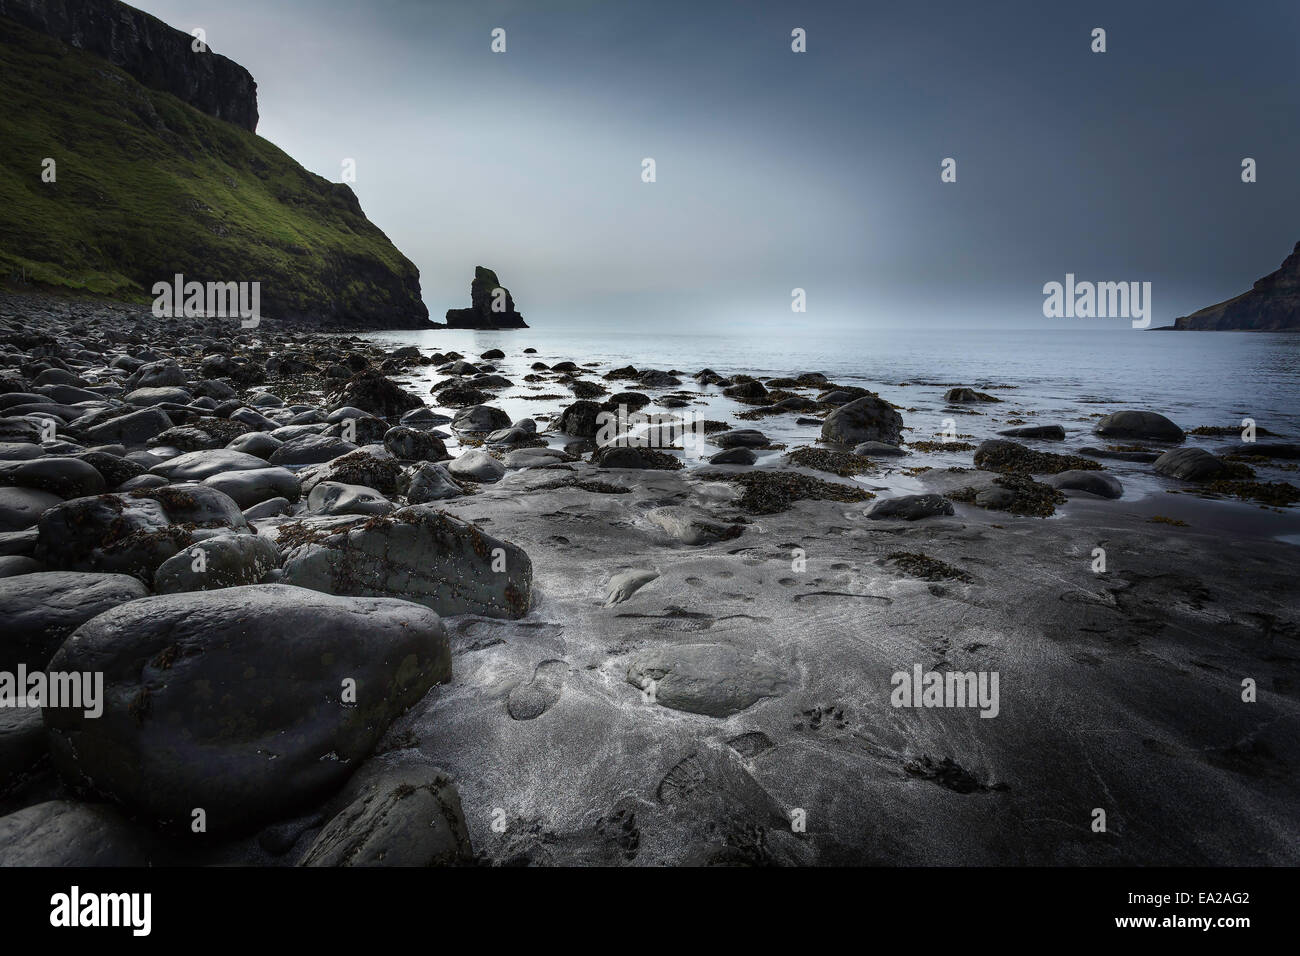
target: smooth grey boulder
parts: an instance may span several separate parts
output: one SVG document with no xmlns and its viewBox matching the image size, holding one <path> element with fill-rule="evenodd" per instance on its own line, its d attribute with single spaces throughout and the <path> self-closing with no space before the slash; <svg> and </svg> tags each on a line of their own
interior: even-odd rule
<svg viewBox="0 0 1300 956">
<path fill-rule="evenodd" d="M 244 510 L 243 514 L 246 521 L 251 522 L 288 514 L 291 509 L 291 504 L 286 498 L 278 497 L 269 499 Z"/>
<path fill-rule="evenodd" d="M 939 494 L 921 494 L 919 495 L 907 495 L 878 500 L 866 511 L 866 517 L 873 520 L 894 519 L 913 521 L 935 516 L 950 516 L 955 513 L 953 503 Z"/>
<path fill-rule="evenodd" d="M 372 515 L 387 514 L 395 509 L 394 504 L 373 488 L 336 482 L 323 481 L 316 484 L 308 496 L 307 507 L 313 513 L 328 515 L 355 514 L 360 515 Z"/>
<path fill-rule="evenodd" d="M 202 481 L 207 478 L 220 473 L 267 468 L 268 462 L 257 456 L 227 449 L 212 449 L 185 453 L 151 466 L 148 472 L 164 477 L 173 482 Z"/>
<path fill-rule="evenodd" d="M 216 536 L 197 541 L 160 564 L 153 575 L 154 590 L 160 594 L 210 590 L 256 584 L 262 581 L 266 574 L 279 565 L 280 550 L 269 538 L 255 534 L 231 534 Z"/>
<path fill-rule="evenodd" d="M 743 711 L 764 698 L 779 696 L 790 690 L 793 684 L 782 668 L 745 653 L 730 644 L 685 644 L 656 648 L 641 653 L 628 665 L 626 681 L 641 690 L 651 701 L 672 709 L 716 717 L 725 717 Z"/>
<path fill-rule="evenodd" d="M 34 526 L 43 512 L 63 501 L 61 497 L 46 491 L 14 487 L 0 487 L 0 532 L 16 531 Z"/>
<path fill-rule="evenodd" d="M 445 616 L 471 613 L 497 618 L 517 618 L 526 614 L 531 603 L 532 565 L 527 554 L 515 544 L 487 535 L 476 526 L 439 512 L 433 505 L 415 505 L 338 530 L 288 551 L 283 567 L 283 582 L 334 594 L 401 596 L 425 605 Z"/>
<path fill-rule="evenodd" d="M 274 465 L 304 465 L 325 463 L 355 450 L 359 447 L 352 442 L 328 435 L 308 434 L 288 440 L 271 454 L 267 461 Z"/>
<path fill-rule="evenodd" d="M 32 558 L 21 555 L 5 555 L 0 557 L 0 578 L 22 575 L 46 570 L 44 565 Z"/>
<path fill-rule="evenodd" d="M 853 446 L 869 441 L 879 441 L 887 444 L 898 445 L 902 440 L 901 430 L 904 422 L 900 414 L 884 400 L 873 396 L 864 396 L 834 410 L 825 419 L 822 426 L 822 440 Z"/>
<path fill-rule="evenodd" d="M 153 408 L 146 408 L 138 411 L 115 417 L 88 427 L 80 432 L 88 442 L 95 444 L 122 443 L 128 445 L 142 444 L 151 438 L 173 427 L 174 423 L 167 413 L 162 410 Z"/>
<path fill-rule="evenodd" d="M 757 455 L 751 448 L 740 446 L 725 449 L 710 456 L 708 460 L 710 464 L 729 465 L 753 465 L 757 460 Z"/>
<path fill-rule="evenodd" d="M 104 611 L 148 595 L 149 589 L 137 578 L 123 574 L 64 571 L 41 571 L 0 579 L 0 612 L 5 622 L 0 634 L 0 670 L 11 671 L 20 663 L 32 668 L 44 668 L 50 658 L 68 636 L 82 624 Z"/>
<path fill-rule="evenodd" d="M 40 444 L 27 442 L 0 442 L 0 461 L 23 461 L 42 457 L 46 452 Z"/>
<path fill-rule="evenodd" d="M 760 431 L 753 429 L 734 429 L 713 435 L 709 441 L 725 449 L 737 447 L 762 448 L 771 444 L 770 439 Z"/>
<path fill-rule="evenodd" d="M 1079 491 L 1110 499 L 1122 498 L 1123 488 L 1121 482 L 1113 476 L 1101 472 L 1085 470 L 1068 470 L 1043 478 L 1045 483 L 1059 490 Z"/>
<path fill-rule="evenodd" d="M 40 517 L 33 557 L 56 570 L 116 572 L 130 574 L 148 583 L 158 565 L 196 540 L 223 531 L 247 532 L 249 528 L 237 504 L 221 491 L 201 484 L 183 484 L 75 499 L 51 508 Z"/>
<path fill-rule="evenodd" d="M 154 406 L 166 403 L 181 405 L 189 404 L 193 397 L 189 391 L 183 388 L 175 387 L 143 387 L 134 390 L 126 394 L 122 399 L 128 404 L 138 406 Z"/>
<path fill-rule="evenodd" d="M 0 462 L 0 486 L 13 486 L 49 492 L 66 499 L 98 494 L 107 490 L 107 484 L 102 474 L 90 464 L 78 458 L 47 456 L 29 461 Z"/>
<path fill-rule="evenodd" d="M 1175 442 L 1181 442 L 1185 437 L 1185 432 L 1178 426 L 1165 416 L 1153 412 L 1133 410 L 1123 410 L 1105 416 L 1096 423 L 1094 430 L 1096 434 L 1108 437 L 1148 439 Z"/>
<path fill-rule="evenodd" d="M 308 867 L 427 867 L 465 865 L 472 862 L 473 852 L 458 793 L 451 779 L 443 771 L 412 759 L 394 766 L 382 765 L 372 771 L 364 770 L 344 788 L 348 799 L 327 822 L 297 865 Z"/>
<path fill-rule="evenodd" d="M 1159 474 L 1188 481 L 1208 481 L 1221 477 L 1230 470 L 1226 463 L 1202 448 L 1196 447 L 1187 447 L 1170 450 L 1164 453 L 1155 461 L 1153 468 Z"/>
<path fill-rule="evenodd" d="M 229 442 L 225 447 L 230 450 L 252 455 L 267 460 L 283 443 L 280 439 L 271 436 L 269 432 L 257 431 L 252 431 L 239 436 Z"/>
<path fill-rule="evenodd" d="M 115 807 L 64 800 L 54 800 L 29 806 L 0 818 L 0 867 L 144 867 L 167 864 L 168 860 L 158 841 L 148 830 L 130 822 Z"/>
<path fill-rule="evenodd" d="M 512 424 L 509 414 L 500 409 L 489 405 L 478 404 L 458 409 L 452 420 L 451 427 L 457 431 L 476 433 L 483 432 L 491 432 L 508 427 Z"/>
<path fill-rule="evenodd" d="M 452 478 L 445 468 L 438 464 L 429 462 L 419 466 L 412 476 L 407 492 L 408 504 L 415 505 L 458 497 L 464 494 L 463 490 Z"/>
<path fill-rule="evenodd" d="M 415 427 L 427 430 L 441 424 L 450 423 L 451 416 L 435 412 L 427 407 L 420 407 L 403 414 L 399 420 L 399 424 L 410 427 Z"/>
<path fill-rule="evenodd" d="M 532 447 L 516 449 L 506 453 L 502 461 L 507 469 L 542 468 L 573 461 L 573 457 L 562 450 L 546 447 Z"/>
<path fill-rule="evenodd" d="M 104 714 L 93 720 L 70 708 L 44 710 L 53 764 L 70 785 L 103 794 L 134 811 L 187 827 L 196 806 L 205 809 L 209 832 L 233 831 L 280 817 L 329 792 L 352 773 L 396 717 L 452 672 L 446 631 L 436 613 L 408 601 L 332 596 L 280 584 L 148 597 L 102 614 L 78 629 L 55 654 L 51 669 L 104 673 Z"/>
<path fill-rule="evenodd" d="M 242 510 L 273 498 L 282 497 L 296 502 L 301 495 L 301 482 L 294 473 L 283 467 L 268 466 L 259 468 L 236 471 L 222 472 L 203 479 L 203 484 L 221 491 L 237 503 Z"/>
<path fill-rule="evenodd" d="M 464 452 L 447 464 L 447 470 L 453 477 L 481 483 L 493 483 L 501 480 L 506 475 L 506 466 L 484 449 L 476 448 Z"/>
</svg>

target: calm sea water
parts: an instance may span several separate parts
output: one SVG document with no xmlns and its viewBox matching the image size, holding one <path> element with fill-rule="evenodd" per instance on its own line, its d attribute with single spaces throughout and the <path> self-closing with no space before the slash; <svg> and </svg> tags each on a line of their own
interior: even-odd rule
<svg viewBox="0 0 1300 956">
<path fill-rule="evenodd" d="M 1239 427 L 1245 417 L 1289 440 L 1300 439 L 1300 334 L 1146 332 L 1133 330 L 874 330 L 773 334 L 670 334 L 537 328 L 505 332 L 445 331 L 373 333 L 368 338 L 390 345 L 416 345 L 426 352 L 456 350 L 472 361 L 489 348 L 500 348 L 508 358 L 491 363 L 516 383 L 493 401 L 513 416 L 553 414 L 573 399 L 543 400 L 530 397 L 567 391 L 551 382 L 531 387 L 521 381 L 533 361 L 592 363 L 595 378 L 616 366 L 681 370 L 682 389 L 693 393 L 695 409 L 743 427 L 756 427 L 792 447 L 817 440 L 819 428 L 795 425 L 795 415 L 773 416 L 754 423 L 735 419 L 746 407 L 721 396 L 717 388 L 701 388 L 688 376 L 706 366 L 724 375 L 784 376 L 819 371 L 835 383 L 866 386 L 902 407 L 910 439 L 933 438 L 950 416 L 973 443 L 991 436 L 1014 416 L 1035 424 L 1061 423 L 1068 433 L 1064 443 L 1033 443 L 1044 450 L 1064 451 L 1105 442 L 1090 433 L 1097 415 L 1126 408 L 1160 411 L 1186 429 L 1204 425 Z M 916 483 L 902 474 L 902 467 L 970 465 L 970 451 L 915 454 L 863 482 L 914 491 Z M 1179 485 L 1153 475 L 1149 466 L 1107 461 L 1107 468 L 1125 482 L 1127 498 Z M 951 384 L 993 389 L 1003 404 L 972 406 L 980 415 L 954 415 L 941 398 Z M 407 384 L 432 402 L 428 387 L 442 377 L 430 367 L 408 377 Z M 1261 479 L 1297 481 L 1293 470 L 1263 468 Z M 1214 451 L 1235 437 L 1189 439 Z M 613 382 L 612 389 L 639 389 L 654 397 L 674 391 L 641 389 L 631 382 Z"/>
</svg>

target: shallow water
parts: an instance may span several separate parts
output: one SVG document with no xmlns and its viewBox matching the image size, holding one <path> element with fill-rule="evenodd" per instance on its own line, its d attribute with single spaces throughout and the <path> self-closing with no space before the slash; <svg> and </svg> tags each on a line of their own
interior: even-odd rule
<svg viewBox="0 0 1300 956">
<path fill-rule="evenodd" d="M 789 376 L 816 370 L 838 384 L 865 386 L 903 408 L 906 440 L 935 439 L 950 419 L 971 444 L 992 436 L 1013 417 L 1031 424 L 1061 424 L 1068 433 L 1065 442 L 1026 442 L 1040 450 L 1062 452 L 1110 443 L 1090 433 L 1099 415 L 1129 407 L 1161 412 L 1186 429 L 1204 425 L 1240 427 L 1244 417 L 1290 441 L 1300 433 L 1300 335 L 1260 333 L 1191 333 L 1054 328 L 1038 330 L 879 330 L 737 335 L 661 335 L 621 331 L 534 329 L 503 332 L 448 330 L 373 333 L 365 337 L 387 345 L 415 345 L 427 352 L 456 350 L 472 361 L 489 348 L 500 348 L 508 357 L 491 363 L 517 384 L 493 400 L 513 418 L 555 413 L 574 399 L 540 400 L 528 396 L 568 391 L 552 382 L 530 387 L 521 381 L 532 362 L 574 361 L 598 377 L 616 366 L 681 370 L 682 390 L 697 393 L 691 408 L 707 417 L 757 429 L 791 448 L 816 441 L 820 427 L 796 425 L 794 413 L 745 422 L 735 417 L 748 407 L 721 396 L 719 388 L 700 387 L 688 376 L 706 366 L 724 375 Z M 858 478 L 866 485 L 911 492 L 920 486 L 903 468 L 971 466 L 971 450 L 915 453 L 903 459 L 881 461 L 881 473 Z M 1106 460 L 1105 467 L 1124 482 L 1127 500 L 1186 486 L 1154 475 L 1149 465 Z M 942 401 L 943 393 L 954 384 L 982 388 L 1003 399 L 1000 404 L 965 406 L 979 415 L 962 414 Z M 428 386 L 442 377 L 430 366 L 407 376 L 408 385 L 432 402 Z M 1298 480 L 1295 470 L 1265 466 L 1256 469 L 1261 480 Z M 658 398 L 678 389 L 645 389 L 630 381 L 603 382 L 613 390 L 637 390 Z M 1190 436 L 1187 442 L 1215 450 L 1240 438 L 1236 434 L 1221 438 Z M 525 347 L 537 348 L 537 355 L 523 355 Z M 800 392 L 815 398 L 816 388 Z"/>
</svg>

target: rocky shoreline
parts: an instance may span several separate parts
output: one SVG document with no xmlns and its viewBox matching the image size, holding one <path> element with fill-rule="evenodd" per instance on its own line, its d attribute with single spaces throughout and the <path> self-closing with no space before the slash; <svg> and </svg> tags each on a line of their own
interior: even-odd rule
<svg viewBox="0 0 1300 956">
<path fill-rule="evenodd" d="M 57 865 L 1296 864 L 1298 856 L 1295 546 L 1235 525 L 1183 521 L 1195 509 L 1249 508 L 1257 524 L 1287 516 L 1300 494 L 1289 481 L 1260 480 L 1259 468 L 1294 461 L 1300 449 L 1280 435 L 1212 455 L 1156 410 L 1115 408 L 1096 422 L 1096 446 L 1065 450 L 1059 425 L 1030 423 L 946 446 L 970 455 L 964 466 L 914 469 L 922 493 L 894 495 L 872 478 L 913 448 L 903 410 L 868 390 L 795 369 L 781 378 L 539 361 L 515 339 L 475 357 L 264 324 L 253 330 L 209 320 L 159 320 L 137 307 L 6 295 L 0 306 L 0 605 L 10 622 L 0 646 L 0 703 L 6 674 L 79 675 L 88 699 L 0 707 L 0 865 Z M 998 675 L 996 717 L 967 707 L 898 706 L 890 680 L 913 670 Z M 1170 505 L 1128 500 L 1106 462 L 1133 461 L 1186 486 Z M 698 420 L 704 457 L 684 468 L 680 426 L 705 388 L 731 403 L 726 420 Z M 512 419 L 498 404 L 517 382 L 566 397 L 562 412 Z M 764 418 L 805 418 L 821 439 L 771 458 Z M 602 440 L 602 412 L 641 411 L 646 443 Z M 945 397 L 956 411 L 998 398 L 958 384 Z M 429 395 L 399 385 L 415 371 L 436 377 Z"/>
</svg>

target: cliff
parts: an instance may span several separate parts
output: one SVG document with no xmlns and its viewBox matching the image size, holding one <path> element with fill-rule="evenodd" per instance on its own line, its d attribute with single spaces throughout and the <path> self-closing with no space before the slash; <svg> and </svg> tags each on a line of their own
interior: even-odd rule
<svg viewBox="0 0 1300 956">
<path fill-rule="evenodd" d="M 516 311 L 514 301 L 508 290 L 502 287 L 495 272 L 483 266 L 476 266 L 474 279 L 471 284 L 471 307 L 467 309 L 454 309 L 446 311 L 446 323 L 448 328 L 487 329 L 527 328 L 522 315 Z"/>
<path fill-rule="evenodd" d="M 192 35 L 176 30 L 154 17 L 116 0 L 0 0 L 0 15 L 72 47 L 102 57 L 151 89 L 167 92 L 208 115 L 231 122 L 251 132 L 256 130 L 258 119 L 256 83 L 247 69 L 211 51 L 194 52 Z"/>
<path fill-rule="evenodd" d="M 1180 330 L 1300 331 L 1300 242 L 1283 262 L 1280 268 L 1255 282 L 1252 289 L 1233 298 L 1175 320 L 1174 328 Z"/>
<path fill-rule="evenodd" d="M 260 283 L 262 313 L 267 319 L 296 321 L 327 329 L 428 328 L 428 311 L 421 299 L 418 270 L 364 214 L 352 189 L 308 172 L 281 150 L 250 131 L 256 123 L 255 83 L 243 68 L 209 53 L 189 54 L 191 37 L 131 8 L 104 0 L 0 0 L 0 9 L 46 23 L 54 37 L 0 15 L 0 175 L 0 280 L 137 301 L 151 301 L 153 284 L 182 273 L 188 281 Z M 171 64 L 148 72 L 151 55 Z"/>
</svg>

